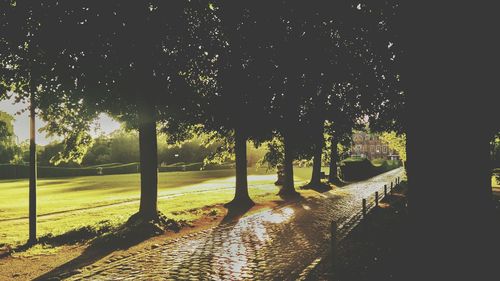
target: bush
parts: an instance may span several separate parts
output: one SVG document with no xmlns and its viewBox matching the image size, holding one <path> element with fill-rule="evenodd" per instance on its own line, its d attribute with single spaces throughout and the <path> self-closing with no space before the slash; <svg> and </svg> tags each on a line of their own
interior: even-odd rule
<svg viewBox="0 0 500 281">
<path fill-rule="evenodd" d="M 339 166 L 340 170 L 340 176 L 342 180 L 346 181 L 350 181 L 363 180 L 374 176 L 391 170 L 396 168 L 400 166 L 400 162 L 397 160 L 386 160 L 376 159 L 372 162 L 365 158 L 355 157 L 351 157 L 342 161 Z"/>
</svg>

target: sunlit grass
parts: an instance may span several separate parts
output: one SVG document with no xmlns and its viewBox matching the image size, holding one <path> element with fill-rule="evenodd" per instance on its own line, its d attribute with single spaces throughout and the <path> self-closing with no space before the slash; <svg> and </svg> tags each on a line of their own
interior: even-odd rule
<svg viewBox="0 0 500 281">
<path fill-rule="evenodd" d="M 104 205 L 118 203 L 138 199 L 140 195 L 139 192 L 140 179 L 139 174 L 127 174 L 123 175 L 109 175 L 54 179 L 43 179 L 38 181 L 37 195 L 39 204 L 37 213 L 41 215 L 49 213 L 58 212 L 82 208 L 94 207 L 97 205 Z M 18 180 L 16 181 L 9 180 L 0 182 L 0 219 L 22 217 L 28 215 L 27 211 L 28 185 L 28 180 Z M 165 190 L 199 183 L 211 178 L 215 178 L 230 177 L 235 173 L 231 170 L 213 170 L 215 171 L 192 172 L 181 172 L 159 173 L 159 189 L 160 193 Z"/>
<path fill-rule="evenodd" d="M 38 206 L 38 214 L 43 216 L 38 218 L 38 236 L 50 234 L 58 235 L 77 228 L 90 225 L 97 225 L 103 221 L 107 221 L 112 225 L 118 225 L 123 223 L 139 209 L 139 174 L 134 174 L 120 175 L 96 176 L 58 179 L 45 179 L 39 181 L 37 196 Z M 218 206 L 231 200 L 234 195 L 234 170 L 217 170 L 213 171 L 181 172 L 160 173 L 159 182 L 159 209 L 171 219 L 192 221 L 204 216 L 212 216 L 214 211 L 211 207 Z M 27 239 L 28 229 L 28 180 L 23 180 L 11 181 L 0 181 L 0 220 L 15 219 L 8 221 L 0 221 L 0 242 L 13 245 L 24 243 Z M 249 169 L 250 195 L 257 204 L 281 199 L 276 195 L 279 189 L 272 184 L 276 179 L 275 172 L 267 172 L 263 169 Z M 310 168 L 295 168 L 297 184 L 304 183 L 310 176 Z M 314 191 L 299 191 L 306 195 Z"/>
</svg>

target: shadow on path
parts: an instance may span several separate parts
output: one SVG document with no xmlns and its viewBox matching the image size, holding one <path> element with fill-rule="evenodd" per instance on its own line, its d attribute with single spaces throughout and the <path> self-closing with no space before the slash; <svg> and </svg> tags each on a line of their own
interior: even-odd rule
<svg viewBox="0 0 500 281">
<path fill-rule="evenodd" d="M 117 250 L 125 250 L 142 242 L 152 237 L 163 233 L 168 230 L 177 232 L 181 229 L 182 225 L 174 220 L 168 219 L 162 214 L 158 212 L 158 218 L 154 220 L 145 220 L 138 214 L 133 215 L 125 223 L 108 233 L 95 239 L 91 242 L 90 246 L 85 249 L 81 255 L 38 277 L 33 280 L 60 280 L 57 278 L 66 278 L 72 275 L 79 273 L 79 269 L 92 264 Z"/>
<path fill-rule="evenodd" d="M 118 249 L 109 247 L 105 249 L 93 246 L 89 246 L 91 247 L 86 248 L 81 255 L 54 269 L 34 279 L 35 280 L 59 280 L 58 278 L 62 277 L 63 278 L 68 277 L 74 274 L 79 273 L 78 269 L 92 264 L 116 250 Z"/>
<path fill-rule="evenodd" d="M 235 205 L 231 205 L 226 207 L 228 211 L 226 215 L 222 220 L 220 224 L 226 224 L 238 221 L 238 220 L 246 214 L 253 206 L 248 205 L 240 206 Z"/>
<path fill-rule="evenodd" d="M 333 189 L 331 185 L 327 183 L 323 182 L 322 182 L 318 184 L 312 184 L 310 183 L 300 187 L 300 189 L 304 189 L 313 190 L 319 193 L 322 193 L 330 191 Z"/>
</svg>

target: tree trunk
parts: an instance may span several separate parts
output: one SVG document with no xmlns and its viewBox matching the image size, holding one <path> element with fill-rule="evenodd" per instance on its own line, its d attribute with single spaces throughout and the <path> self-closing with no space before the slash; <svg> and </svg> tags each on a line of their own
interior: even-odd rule
<svg viewBox="0 0 500 281">
<path fill-rule="evenodd" d="M 288 136 L 284 133 L 284 166 L 283 164 L 284 180 L 283 186 L 278 193 L 285 196 L 295 195 L 299 194 L 295 190 L 294 186 L 293 163 L 293 149 L 291 141 Z"/>
<path fill-rule="evenodd" d="M 140 208 L 139 212 L 143 219 L 156 219 L 158 215 L 157 208 L 157 198 L 158 192 L 157 188 L 158 182 L 158 167 L 157 144 L 156 119 L 155 109 L 154 105 L 144 103 L 140 106 L 139 113 L 139 134 L 140 156 L 141 195 L 140 202 Z"/>
<path fill-rule="evenodd" d="M 323 133 L 324 128 L 322 125 L 320 130 L 318 130 L 317 136 L 315 142 L 313 161 L 313 166 L 311 179 L 309 184 L 307 184 L 313 186 L 315 185 L 317 186 L 321 184 L 321 172 L 322 152 L 324 140 Z"/>
<path fill-rule="evenodd" d="M 446 4 L 440 5 L 435 1 L 431 10 L 427 4 L 413 2 L 402 19 L 412 18 L 411 22 L 402 25 L 402 35 L 408 40 L 403 42 L 409 49 L 404 77 L 408 77 L 408 103 L 407 166 L 409 185 L 408 209 L 410 222 L 408 245 L 408 276 L 413 276 L 412 280 L 432 279 L 437 280 L 492 280 L 492 276 L 496 276 L 494 255 L 498 252 L 496 223 L 492 219 L 491 180 L 488 169 L 489 153 L 490 125 L 499 119 L 492 117 L 495 110 L 493 101 L 496 96 L 490 90 L 498 88 L 496 74 L 490 70 L 496 63 L 497 46 L 490 35 L 495 34 L 494 24 L 486 24 L 487 20 L 494 18 L 493 12 L 480 5 L 453 5 L 456 10 L 447 21 L 447 36 L 443 37 L 439 28 L 442 17 L 450 7 Z M 463 23 L 463 15 L 480 14 L 483 20 Z M 465 28 L 471 30 L 471 37 L 464 42 L 461 31 Z M 424 24 L 415 24 L 423 16 L 427 16 Z M 455 61 L 461 61 L 459 68 Z M 430 48 L 427 42 L 433 42 Z M 478 39 L 483 43 L 478 45 Z"/>
<path fill-rule="evenodd" d="M 37 175 L 37 163 L 36 146 L 36 142 L 35 135 L 36 137 L 35 118 L 35 98 L 34 87 L 32 86 L 30 97 L 30 142 L 29 153 L 30 157 L 29 178 L 29 238 L 28 243 L 32 244 L 37 242 L 37 237 L 36 230 L 37 224 L 36 204 L 37 202 L 36 197 Z"/>
<path fill-rule="evenodd" d="M 338 146 L 337 148 L 338 143 L 337 139 L 333 136 L 331 139 L 331 150 L 329 168 L 329 172 L 328 181 L 331 183 L 336 183 L 339 181 L 338 176 L 338 163 L 339 159 L 338 150 Z"/>
<path fill-rule="evenodd" d="M 234 199 L 230 202 L 225 205 L 228 207 L 239 207 L 244 208 L 255 205 L 251 199 L 248 192 L 247 169 L 247 139 L 242 129 L 237 128 L 239 129 L 235 129 L 235 141 L 236 175 L 236 181 L 235 194 Z"/>
</svg>

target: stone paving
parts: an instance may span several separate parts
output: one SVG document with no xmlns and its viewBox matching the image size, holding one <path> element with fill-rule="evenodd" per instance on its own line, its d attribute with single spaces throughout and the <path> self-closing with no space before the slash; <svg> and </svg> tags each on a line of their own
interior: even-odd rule
<svg viewBox="0 0 500 281">
<path fill-rule="evenodd" d="M 362 198 L 373 196 L 373 192 L 383 190 L 383 184 L 388 184 L 403 173 L 404 169 L 400 168 L 364 181 L 351 184 L 333 191 L 322 193 L 322 198 L 308 199 L 276 209 L 263 212 L 242 218 L 236 222 L 222 224 L 216 227 L 171 240 L 151 248 L 119 258 L 115 257 L 101 260 L 94 264 L 83 269 L 79 274 L 71 276 L 67 280 L 295 280 L 308 265 L 318 257 L 329 245 L 329 229 L 331 221 L 335 220 L 340 224 L 344 223 L 360 211 Z"/>
</svg>

